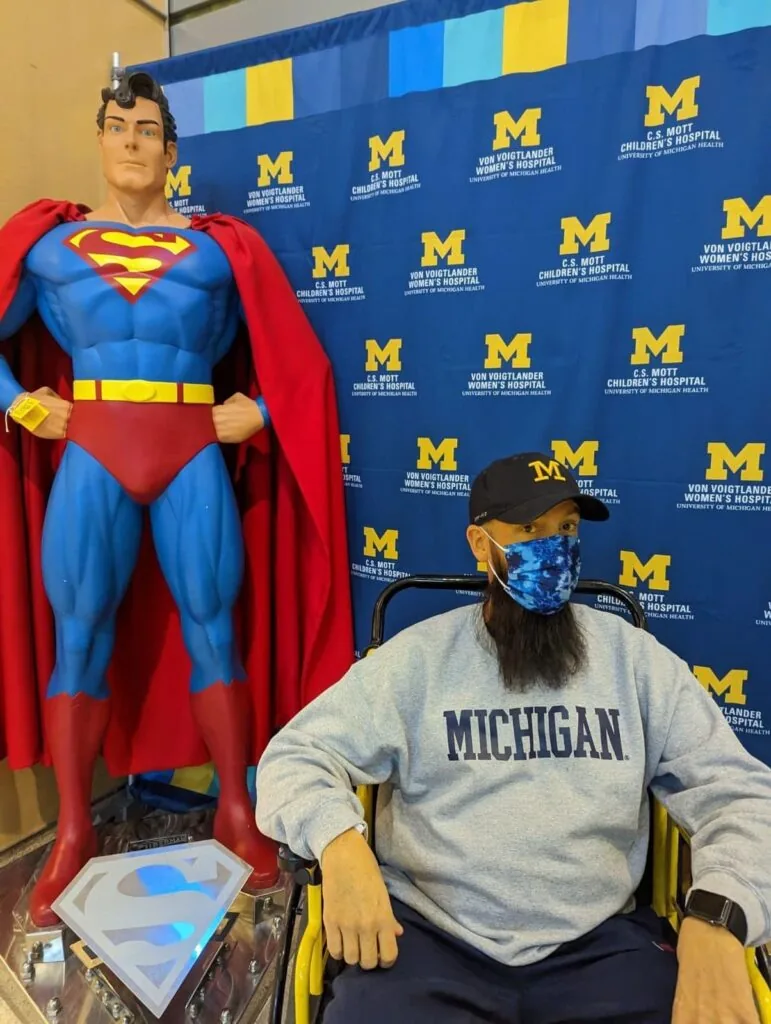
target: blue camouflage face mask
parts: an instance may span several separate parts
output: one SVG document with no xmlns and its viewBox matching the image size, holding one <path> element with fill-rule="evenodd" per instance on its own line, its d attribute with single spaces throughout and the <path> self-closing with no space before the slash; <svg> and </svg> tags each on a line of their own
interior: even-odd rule
<svg viewBox="0 0 771 1024">
<path fill-rule="evenodd" d="M 579 537 L 559 534 L 544 538 L 502 546 L 486 533 L 489 539 L 505 554 L 508 573 L 507 581 L 501 580 L 491 562 L 490 568 L 507 594 L 516 602 L 530 611 L 545 615 L 556 614 L 570 599 L 578 582 L 581 566 Z"/>
</svg>

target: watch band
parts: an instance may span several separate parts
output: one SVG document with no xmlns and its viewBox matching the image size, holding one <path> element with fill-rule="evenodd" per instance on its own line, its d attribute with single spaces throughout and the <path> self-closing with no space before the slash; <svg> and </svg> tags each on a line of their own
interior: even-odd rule
<svg viewBox="0 0 771 1024">
<path fill-rule="evenodd" d="M 693 917 L 715 926 L 724 927 L 744 946 L 747 938 L 747 926 L 746 915 L 740 906 L 724 896 L 703 890 L 695 889 L 690 892 L 686 901 L 685 912 L 685 917 Z"/>
</svg>

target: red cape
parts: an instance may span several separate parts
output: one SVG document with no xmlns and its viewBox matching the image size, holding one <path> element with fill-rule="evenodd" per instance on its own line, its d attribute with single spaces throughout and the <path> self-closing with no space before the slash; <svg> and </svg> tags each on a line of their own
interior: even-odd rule
<svg viewBox="0 0 771 1024">
<path fill-rule="evenodd" d="M 242 513 L 247 573 L 237 615 L 243 656 L 254 698 L 253 764 L 274 731 L 345 672 L 353 660 L 353 638 L 338 419 L 331 366 L 277 261 L 256 231 L 232 217 L 214 215 L 193 220 L 193 228 L 207 232 L 222 247 L 231 265 L 245 314 L 249 341 L 236 346 L 217 371 L 218 402 L 235 391 L 264 395 L 273 426 L 227 454 L 232 460 L 236 491 Z M 42 585 L 40 547 L 45 505 L 63 445 L 37 439 L 12 423 L 8 434 L 0 426 L 0 756 L 6 755 L 13 770 L 27 767 L 46 757 L 40 709 L 54 661 L 54 632 L 51 612 Z M 182 642 L 178 618 L 146 534 L 135 576 L 119 615 L 116 647 L 110 672 L 114 708 L 104 751 L 108 766 L 114 776 L 205 763 L 207 754 L 193 723 L 188 694 L 190 664 Z M 6 312 L 18 286 L 24 257 L 39 238 L 61 222 L 82 220 L 88 208 L 44 199 L 20 211 L 0 231 L 0 317 Z M 46 384 L 71 399 L 71 365 L 36 316 L 16 337 L 0 346 L 22 386 L 31 390 Z"/>
</svg>

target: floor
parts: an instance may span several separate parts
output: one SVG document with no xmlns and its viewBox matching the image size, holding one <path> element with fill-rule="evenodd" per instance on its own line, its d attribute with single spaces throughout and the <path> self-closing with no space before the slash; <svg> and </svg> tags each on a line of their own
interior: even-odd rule
<svg viewBox="0 0 771 1024">
<path fill-rule="evenodd" d="M 19 1019 L 18 1018 L 4 1001 L 0 997 L 0 1024 L 12 1024 Z"/>
<path fill-rule="evenodd" d="M 23 992 L 18 988 L 17 983 L 0 963 L 0 1024 L 36 1024 L 43 1019 L 32 1009 Z"/>
<path fill-rule="evenodd" d="M 0 1024 L 42 1024 L 43 1018 L 32 1009 L 22 993 L 18 989 L 14 980 L 7 975 L 0 963 Z M 270 1004 L 268 1003 L 253 1024 L 269 1024 L 270 1018 Z"/>
<path fill-rule="evenodd" d="M 45 1019 L 27 996 L 18 978 L 8 968 L 0 957 L 0 1024 L 46 1024 Z M 111 825 L 106 831 L 107 838 L 105 842 L 119 841 L 126 828 L 141 838 L 145 835 L 142 829 L 149 833 L 155 831 L 149 818 L 144 818 L 138 823 L 133 821 L 122 824 Z M 255 1020 L 252 1016 L 252 1024 L 268 1024 L 270 1017 L 270 1000 Z M 291 988 L 285 994 L 285 1020 L 293 1020 Z M 264 980 L 265 990 L 270 991 L 272 987 L 275 964 L 269 967 Z M 183 830 L 177 827 L 176 819 L 170 823 L 164 819 L 164 826 L 168 825 L 163 834 L 176 834 Z M 296 928 L 294 933 L 293 952 L 295 952 L 300 936 L 301 928 Z M 15 852 L 15 858 L 22 857 L 26 850 L 20 846 Z M 111 847 L 105 846 L 105 852 L 114 852 Z M 196 827 L 205 825 L 196 821 Z M 186 817 L 186 831 L 188 822 Z M 246 1024 L 245 1020 L 239 1024 Z"/>
</svg>

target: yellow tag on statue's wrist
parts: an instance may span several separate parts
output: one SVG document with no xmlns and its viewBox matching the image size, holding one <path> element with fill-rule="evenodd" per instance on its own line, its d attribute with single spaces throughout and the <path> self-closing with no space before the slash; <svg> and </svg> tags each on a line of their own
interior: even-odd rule
<svg viewBox="0 0 771 1024">
<path fill-rule="evenodd" d="M 34 432 L 44 421 L 49 415 L 49 411 L 41 404 L 39 400 L 31 396 L 27 396 L 15 404 L 9 412 L 11 418 L 30 432 Z"/>
</svg>

